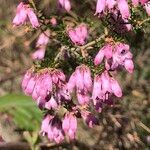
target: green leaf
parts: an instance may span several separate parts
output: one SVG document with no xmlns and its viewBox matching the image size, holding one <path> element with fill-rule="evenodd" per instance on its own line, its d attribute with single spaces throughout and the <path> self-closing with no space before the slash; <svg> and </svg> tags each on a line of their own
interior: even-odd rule
<svg viewBox="0 0 150 150">
<path fill-rule="evenodd" d="M 18 126 L 20 128 L 27 130 L 37 130 L 37 128 L 39 128 L 41 121 L 42 116 L 42 112 L 39 110 L 37 106 L 30 97 L 20 94 L 10 94 L 0 97 L 0 112 L 8 113 L 9 114 L 13 116 L 14 121 Z"/>
</svg>

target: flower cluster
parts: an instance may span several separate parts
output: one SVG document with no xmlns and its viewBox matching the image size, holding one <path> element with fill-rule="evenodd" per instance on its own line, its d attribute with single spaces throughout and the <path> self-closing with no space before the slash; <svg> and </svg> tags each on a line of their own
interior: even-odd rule
<svg viewBox="0 0 150 150">
<path fill-rule="evenodd" d="M 132 61 L 133 56 L 130 50 L 130 46 L 123 40 L 113 36 L 112 34 L 106 33 L 103 39 L 100 39 L 98 33 L 91 35 L 89 33 L 97 29 L 94 26 L 90 31 L 90 26 L 85 23 L 79 23 L 66 25 L 62 24 L 58 27 L 60 22 L 65 22 L 64 20 L 58 21 L 53 17 L 44 21 L 40 19 L 45 17 L 37 17 L 31 5 L 22 2 L 18 5 L 15 17 L 13 21 L 14 26 L 26 24 L 28 20 L 31 22 L 33 28 L 36 29 L 40 28 L 41 33 L 36 43 L 37 50 L 32 54 L 32 58 L 40 64 L 41 62 L 43 66 L 38 67 L 36 66 L 28 70 L 25 75 L 22 82 L 22 88 L 25 94 L 31 96 L 41 110 L 44 110 L 45 115 L 42 122 L 41 129 L 41 135 L 47 135 L 49 140 L 59 143 L 64 140 L 65 136 L 68 136 L 70 140 L 76 139 L 77 125 L 77 121 L 79 117 L 91 128 L 99 124 L 98 119 L 89 108 L 94 107 L 94 111 L 101 112 L 103 108 L 106 104 L 111 105 L 113 104 L 113 98 L 122 98 L 122 89 L 118 82 L 112 75 L 113 71 L 118 71 L 124 67 L 129 73 L 133 73 L 134 68 L 133 59 Z M 108 14 L 111 16 L 108 20 L 116 29 L 117 33 L 123 33 L 132 29 L 132 25 L 127 23 L 132 17 L 130 11 L 130 7 L 137 7 L 139 5 L 143 6 L 146 10 L 148 15 L 150 15 L 150 4 L 148 0 L 133 0 L 130 6 L 127 0 L 97 0 L 96 12 L 95 15 L 104 16 Z M 50 36 L 55 38 L 57 45 L 56 47 L 61 46 L 57 52 L 52 55 L 54 58 L 50 57 L 51 65 L 47 66 L 48 62 L 44 64 L 45 51 L 50 41 Z M 57 0 L 60 7 L 66 9 L 65 14 L 71 10 L 71 4 L 69 0 Z M 101 49 L 97 52 L 88 52 L 88 48 L 96 50 L 97 46 Z M 64 60 L 68 67 L 62 67 L 61 60 Z M 65 54 L 61 49 L 65 46 Z M 88 43 L 86 41 L 90 41 L 94 36 L 94 40 Z M 59 56 L 65 57 L 59 60 Z M 62 33 L 63 37 L 60 37 L 60 33 Z M 87 56 L 83 54 L 87 52 Z M 63 30 L 60 30 L 62 26 Z M 72 63 L 69 64 L 70 60 Z"/>
<path fill-rule="evenodd" d="M 100 15 L 104 15 L 102 14 L 113 12 L 117 10 L 119 11 L 122 16 L 123 19 L 129 19 L 131 15 L 129 7 L 130 7 L 128 1 L 126 0 L 97 0 L 96 11 L 95 15 L 99 14 Z M 146 11 L 148 14 L 149 16 L 149 8 L 150 10 L 149 6 L 150 8 L 149 0 L 132 0 L 132 5 L 135 7 L 139 6 L 137 5 L 142 5 L 146 10 Z"/>
<path fill-rule="evenodd" d="M 149 0 L 132 0 L 132 4 L 130 5 L 127 0 L 97 0 L 96 10 L 95 15 L 99 15 L 97 16 L 102 17 L 109 14 L 110 16 L 109 20 L 108 21 L 113 29 L 118 33 L 124 33 L 132 30 L 132 26 L 130 22 L 131 18 L 131 13 L 130 8 L 133 7 L 142 6 L 146 11 L 149 17 L 150 15 L 150 4 Z"/>
<path fill-rule="evenodd" d="M 32 25 L 33 28 L 36 28 L 40 26 L 38 19 L 32 8 L 30 8 L 28 4 L 24 4 L 22 1 L 17 7 L 15 19 L 14 17 L 13 22 L 14 26 L 17 26 L 25 24 L 28 20 L 29 20 Z"/>
<path fill-rule="evenodd" d="M 110 44 L 109 43 L 107 44 L 103 47 L 100 50 L 96 56 L 94 60 L 94 64 L 97 65 L 99 65 L 105 57 L 105 66 L 107 70 L 112 70 L 116 69 L 120 66 L 124 66 L 129 73 L 132 73 L 134 68 L 133 62 L 132 59 L 132 54 L 129 50 L 129 45 L 122 43 L 120 43 Z"/>
<path fill-rule="evenodd" d="M 22 82 L 22 88 L 25 94 L 28 95 L 32 96 L 33 100 L 35 100 L 39 106 L 41 108 L 52 109 L 50 108 L 55 109 L 61 104 L 61 100 L 63 99 L 69 100 L 70 98 L 65 89 L 65 76 L 62 71 L 54 69 L 51 70 L 47 69 L 43 71 L 38 73 L 34 73 L 34 72 L 30 70 L 26 73 Z"/>
</svg>

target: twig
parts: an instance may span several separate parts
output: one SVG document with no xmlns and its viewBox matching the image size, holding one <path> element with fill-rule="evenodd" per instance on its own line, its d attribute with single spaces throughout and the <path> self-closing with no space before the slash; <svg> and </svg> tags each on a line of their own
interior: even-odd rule
<svg viewBox="0 0 150 150">
<path fill-rule="evenodd" d="M 148 18 L 144 20 L 139 24 L 140 26 L 145 23 L 149 21 L 150 21 L 150 18 Z"/>
<path fill-rule="evenodd" d="M 142 127 L 144 129 L 149 133 L 150 133 L 150 128 L 146 126 L 146 125 L 141 122 L 139 122 L 138 125 Z"/>
<path fill-rule="evenodd" d="M 33 0 L 29 0 L 29 1 L 32 5 L 35 10 L 37 11 L 37 9 Z"/>
<path fill-rule="evenodd" d="M 2 142 L 1 144 L 0 142 L 0 150 L 30 150 L 30 148 L 28 144 L 24 142 L 12 143 L 6 143 Z"/>
<path fill-rule="evenodd" d="M 80 50 L 83 56 L 83 54 L 87 54 L 85 53 L 87 52 L 84 53 L 84 50 L 89 47 L 92 46 L 103 39 L 105 36 L 105 34 L 103 34 L 103 35 L 96 39 L 90 42 L 83 46 L 75 48 L 74 47 L 70 49 L 71 53 L 73 53 L 76 57 L 80 57 L 80 55 L 78 53 Z M 57 67 L 57 63 L 64 52 L 64 50 L 68 50 L 69 49 L 65 46 L 62 46 L 60 50 L 56 56 L 54 60 L 54 62 L 56 65 Z"/>
<path fill-rule="evenodd" d="M 79 48 L 83 50 L 91 46 L 92 46 L 103 39 L 105 36 L 105 34 L 103 34 L 103 35 L 93 41 L 90 42 L 83 46 L 79 47 Z"/>
<path fill-rule="evenodd" d="M 78 146 L 77 147 L 82 149 L 91 150 L 92 148 L 92 147 L 84 143 L 80 142 L 76 140 L 74 142 L 70 143 L 65 142 L 63 143 L 58 144 L 54 143 L 50 143 L 46 144 L 43 143 L 39 144 L 41 150 L 46 150 L 53 149 L 61 147 L 65 148 L 63 147 L 70 149 L 68 148 L 72 145 Z"/>
</svg>

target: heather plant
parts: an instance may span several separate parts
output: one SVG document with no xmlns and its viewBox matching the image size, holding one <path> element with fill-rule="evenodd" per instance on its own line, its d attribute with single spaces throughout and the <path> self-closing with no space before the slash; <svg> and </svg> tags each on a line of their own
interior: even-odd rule
<svg viewBox="0 0 150 150">
<path fill-rule="evenodd" d="M 79 2 L 66 0 L 55 0 L 55 7 L 49 16 L 44 14 L 33 0 L 26 0 L 20 2 L 17 7 L 15 16 L 13 20 L 13 27 L 23 26 L 28 29 L 28 32 L 35 32 L 40 31 L 39 37 L 35 45 L 35 52 L 31 55 L 31 59 L 33 59 L 33 66 L 25 73 L 22 83 L 22 88 L 25 94 L 32 97 L 37 105 L 43 112 L 43 120 L 41 124 L 41 135 L 47 136 L 50 141 L 61 142 L 68 136 L 70 140 L 74 140 L 76 138 L 77 126 L 77 120 L 81 119 L 91 128 L 99 124 L 99 120 L 93 111 L 101 112 L 106 105 L 114 105 L 116 100 L 120 99 L 123 95 L 123 92 L 120 83 L 113 74 L 114 72 L 118 74 L 125 69 L 129 73 L 134 73 L 134 67 L 132 49 L 130 45 L 132 41 L 132 36 L 136 34 L 139 30 L 144 30 L 144 23 L 149 20 L 150 10 L 150 2 L 147 0 L 134 0 L 130 1 L 126 0 L 100 0 L 87 2 L 90 7 L 82 13 L 78 9 L 78 5 L 84 5 L 83 2 Z"/>
</svg>

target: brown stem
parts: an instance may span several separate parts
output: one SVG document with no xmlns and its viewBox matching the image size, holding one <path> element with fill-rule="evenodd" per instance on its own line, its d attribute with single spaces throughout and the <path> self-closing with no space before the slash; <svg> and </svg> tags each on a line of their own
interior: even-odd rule
<svg viewBox="0 0 150 150">
<path fill-rule="evenodd" d="M 12 143 L 6 143 L 2 142 L 1 144 L 0 142 L 0 150 L 30 150 L 30 148 L 28 144 L 24 142 Z"/>
</svg>

